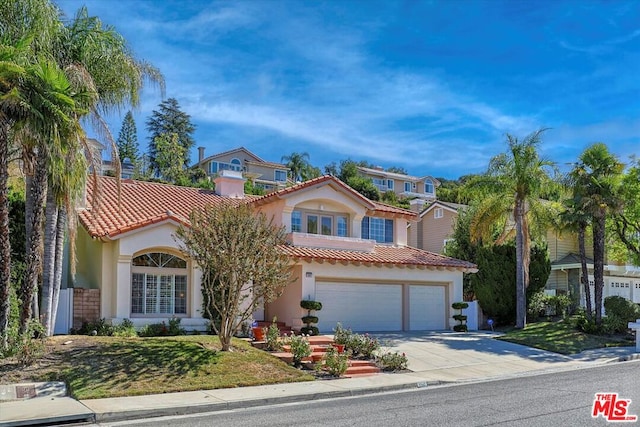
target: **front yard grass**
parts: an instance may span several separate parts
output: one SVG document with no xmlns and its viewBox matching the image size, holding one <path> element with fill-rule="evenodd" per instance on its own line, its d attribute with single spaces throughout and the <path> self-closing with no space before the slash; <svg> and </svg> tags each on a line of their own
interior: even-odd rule
<svg viewBox="0 0 640 427">
<path fill-rule="evenodd" d="M 593 335 L 585 333 L 575 329 L 571 321 L 568 319 L 566 320 L 542 321 L 534 323 L 530 323 L 523 329 L 514 329 L 508 331 L 498 339 L 554 352 L 567 355 L 574 354 L 590 349 L 610 347 L 629 346 L 634 344 L 633 338 L 621 335 Z"/>
<path fill-rule="evenodd" d="M 209 335 L 143 338 L 93 337 L 75 335 L 50 337 L 47 341 L 47 354 L 30 367 L 23 368 L 10 359 L 0 360 L 0 383 L 4 384 L 28 381 L 63 381 L 67 383 L 71 395 L 78 399 L 87 399 L 224 388 L 314 380 L 313 376 L 292 367 L 263 351 L 252 348 L 246 341 L 234 339 L 232 352 L 221 352 L 218 337 Z"/>
</svg>

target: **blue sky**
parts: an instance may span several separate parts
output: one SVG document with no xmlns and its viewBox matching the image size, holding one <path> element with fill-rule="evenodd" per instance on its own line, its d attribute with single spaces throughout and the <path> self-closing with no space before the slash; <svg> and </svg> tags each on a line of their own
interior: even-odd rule
<svg viewBox="0 0 640 427">
<path fill-rule="evenodd" d="M 520 137 L 542 127 L 552 128 L 545 134 L 541 155 L 562 165 L 575 161 L 583 149 L 595 141 L 605 142 L 623 161 L 640 152 L 640 2 L 614 1 L 489 0 L 401 1 L 384 0 L 274 1 L 174 1 L 150 0 L 88 1 L 60 0 L 56 2 L 69 17 L 82 5 L 125 36 L 135 54 L 159 67 L 166 77 L 166 97 L 175 97 L 196 126 L 195 140 L 209 155 L 243 145 L 267 161 L 277 161 L 294 151 L 308 152 L 315 167 L 343 159 L 366 160 L 379 166 L 403 166 L 410 174 L 452 178 L 484 171 L 490 158 L 506 149 L 505 132 Z M 134 111 L 141 151 L 147 148 L 145 121 L 162 100 L 158 89 L 146 88 L 140 108 Z M 116 138 L 125 112 L 107 120 Z"/>
</svg>

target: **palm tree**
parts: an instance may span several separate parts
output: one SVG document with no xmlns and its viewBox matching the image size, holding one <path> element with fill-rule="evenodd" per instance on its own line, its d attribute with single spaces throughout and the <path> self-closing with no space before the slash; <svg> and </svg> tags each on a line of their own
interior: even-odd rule
<svg viewBox="0 0 640 427">
<path fill-rule="evenodd" d="M 549 216 L 549 206 L 541 202 L 540 195 L 552 180 L 548 169 L 553 166 L 552 162 L 539 158 L 538 149 L 544 129 L 541 129 L 527 136 L 521 142 L 517 137 L 507 134 L 508 152 L 493 157 L 490 162 L 484 186 L 491 190 L 480 204 L 471 224 L 471 234 L 475 239 L 487 237 L 496 223 L 502 223 L 502 232 L 496 241 L 499 245 L 515 233 L 516 247 L 516 328 L 524 328 L 526 324 L 526 290 L 529 279 L 528 271 L 530 259 L 531 235 L 540 233 Z"/>
<path fill-rule="evenodd" d="M 164 80 L 159 70 L 147 63 L 134 58 L 123 37 L 110 26 L 103 26 L 99 18 L 90 16 L 86 7 L 81 7 L 71 22 L 62 30 L 60 46 L 55 54 L 67 74 L 78 89 L 92 90 L 97 94 L 97 98 L 88 98 L 85 107 L 93 123 L 106 138 L 112 149 L 113 154 L 117 159 L 117 145 L 103 121 L 101 115 L 129 106 L 138 107 L 139 95 L 145 80 L 158 83 L 164 94 Z M 48 333 L 52 335 L 55 322 L 61 279 L 61 262 L 65 228 L 68 228 L 71 246 L 71 268 L 74 272 L 75 215 L 67 217 L 67 213 L 75 212 L 76 201 L 85 185 L 87 166 L 79 152 L 90 152 L 83 137 L 68 140 L 69 148 L 62 157 L 56 172 L 50 176 L 50 180 L 65 176 L 52 187 L 48 198 L 55 206 L 47 206 L 51 213 L 47 217 L 47 241 L 45 245 L 45 255 L 43 277 L 43 323 Z M 66 174 L 60 174 L 60 170 L 67 170 Z M 101 159 L 89 159 L 92 163 Z M 117 169 L 121 162 L 115 161 Z"/>
<path fill-rule="evenodd" d="M 604 263 L 605 255 L 606 219 L 608 214 L 615 211 L 620 206 L 620 201 L 616 191 L 624 166 L 616 157 L 609 152 L 607 146 L 602 143 L 595 143 L 589 147 L 580 155 L 579 161 L 571 172 L 576 186 L 582 195 L 583 208 L 591 217 L 593 233 L 594 279 L 595 321 L 598 326 L 602 323 L 602 304 L 604 284 Z"/>
<path fill-rule="evenodd" d="M 282 162 L 286 162 L 286 166 L 290 169 L 290 176 L 293 181 L 298 181 L 305 180 L 307 172 L 309 169 L 310 165 L 309 161 L 310 157 L 307 152 L 297 153 L 299 152 L 294 152 L 287 156 L 283 156 L 281 160 Z"/>
<path fill-rule="evenodd" d="M 572 198 L 565 200 L 564 205 L 565 209 L 561 214 L 562 228 L 571 231 L 577 232 L 579 252 L 581 263 L 581 282 L 585 296 L 586 314 L 589 321 L 592 317 L 593 312 L 591 294 L 588 276 L 588 272 L 585 240 L 587 228 L 590 222 L 590 216 L 585 210 L 585 203 L 584 194 L 582 194 L 582 187 L 577 186 L 573 186 L 572 190 L 573 194 Z M 571 173 L 570 178 L 574 175 Z"/>
</svg>

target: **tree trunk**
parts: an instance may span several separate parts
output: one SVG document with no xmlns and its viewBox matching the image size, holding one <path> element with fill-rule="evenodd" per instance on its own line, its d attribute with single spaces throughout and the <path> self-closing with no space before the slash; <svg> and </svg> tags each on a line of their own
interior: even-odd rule
<svg viewBox="0 0 640 427">
<path fill-rule="evenodd" d="M 52 307 L 50 311 L 50 325 L 49 336 L 54 334 L 61 285 L 64 253 L 64 238 L 66 229 L 67 213 L 65 206 L 61 206 L 58 211 L 57 232 L 56 239 L 55 260 L 53 289 Z"/>
<path fill-rule="evenodd" d="M 578 240 L 581 263 L 581 280 L 585 294 L 585 298 L 586 312 L 587 319 L 591 320 L 593 313 L 590 288 L 589 284 L 587 263 L 586 259 L 585 234 L 586 224 L 580 223 L 578 231 Z"/>
<path fill-rule="evenodd" d="M 526 277 L 525 258 L 524 254 L 525 248 L 525 239 L 523 227 L 524 215 L 524 206 L 522 201 L 517 199 L 514 212 L 516 227 L 516 328 L 523 329 L 526 325 Z"/>
<path fill-rule="evenodd" d="M 40 147 L 38 151 L 37 160 L 33 178 L 31 184 L 27 190 L 27 201 L 32 203 L 31 210 L 31 219 L 27 218 L 27 240 L 26 263 L 25 279 L 22 285 L 21 290 L 22 307 L 20 317 L 20 334 L 26 333 L 29 321 L 32 315 L 32 300 L 38 286 L 38 278 L 41 267 L 41 248 L 43 232 L 42 224 L 44 213 L 44 206 L 47 184 L 47 159 L 44 148 Z"/>
<path fill-rule="evenodd" d="M 42 322 L 48 337 L 50 336 L 51 322 L 51 316 L 55 268 L 55 258 L 56 242 L 58 223 L 58 208 L 52 188 L 49 187 L 47 194 L 45 221 L 44 244 L 43 262 L 42 283 Z"/>
<path fill-rule="evenodd" d="M 605 229 L 606 213 L 603 209 L 598 209 L 594 215 L 593 226 L 593 238 L 594 260 L 594 276 L 595 302 L 595 321 L 598 326 L 602 323 L 602 304 L 604 284 Z"/>
<path fill-rule="evenodd" d="M 6 350 L 8 347 L 8 333 L 10 310 L 10 304 L 11 270 L 11 255 L 9 217 L 8 182 L 8 168 L 9 144 L 8 137 L 9 125 L 3 117 L 3 122 L 0 126 L 0 342 L 0 350 Z"/>
</svg>

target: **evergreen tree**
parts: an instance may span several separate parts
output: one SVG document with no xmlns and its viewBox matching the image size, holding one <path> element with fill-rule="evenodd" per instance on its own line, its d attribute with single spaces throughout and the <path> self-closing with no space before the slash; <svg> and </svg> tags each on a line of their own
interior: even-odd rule
<svg viewBox="0 0 640 427">
<path fill-rule="evenodd" d="M 157 138 L 165 134 L 177 134 L 178 143 L 184 148 L 183 160 L 183 165 L 188 168 L 190 161 L 190 151 L 195 144 L 195 141 L 192 135 L 196 129 L 195 125 L 191 123 L 189 115 L 180 110 L 178 102 L 175 98 L 169 98 L 161 103 L 158 110 L 154 110 L 151 116 L 146 123 L 149 134 L 149 159 L 150 167 L 153 172 L 159 172 L 157 160 L 158 154 L 158 148 L 156 144 Z"/>
<path fill-rule="evenodd" d="M 139 165 L 139 147 L 137 139 L 137 131 L 135 122 L 131 111 L 128 111 L 124 118 L 122 126 L 116 142 L 119 156 L 121 162 L 125 162 L 123 161 L 128 158 L 131 163 L 137 169 Z"/>
</svg>

